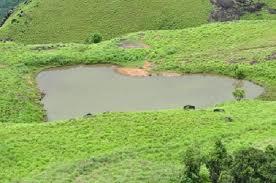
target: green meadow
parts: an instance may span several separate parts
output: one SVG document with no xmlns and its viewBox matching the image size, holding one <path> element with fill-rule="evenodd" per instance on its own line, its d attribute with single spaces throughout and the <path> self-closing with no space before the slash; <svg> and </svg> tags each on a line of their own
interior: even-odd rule
<svg viewBox="0 0 276 183">
<path fill-rule="evenodd" d="M 105 39 L 113 38 L 127 33 L 145 30 L 168 29 L 177 29 L 201 25 L 208 22 L 208 15 L 212 8 L 208 0 L 173 0 L 169 1 L 159 0 L 135 0 L 131 1 L 121 0 L 112 1 L 108 0 L 100 0 L 102 1 L 93 0 L 89 1 L 85 0 L 79 0 L 77 4 L 72 0 L 61 1 L 53 0 L 44 1 L 42 0 L 32 0 L 29 4 L 19 6 L 17 10 L 9 20 L 3 27 L 0 32 L 0 37 L 9 37 L 21 42 L 28 43 L 44 43 L 75 42 L 82 43 L 88 37 L 90 33 L 101 33 Z M 23 10 L 23 16 L 17 16 Z"/>
<path fill-rule="evenodd" d="M 228 23 L 214 23 L 197 27 L 178 30 L 172 30 L 144 31 L 125 35 L 97 44 L 65 43 L 26 45 L 22 43 L 9 42 L 0 44 L 0 163 L 0 182 L 88 182 L 92 180 L 96 182 L 177 182 L 180 171 L 183 167 L 182 163 L 184 152 L 190 145 L 199 144 L 204 153 L 208 153 L 215 139 L 221 138 L 226 145 L 231 151 L 250 146 L 262 148 L 269 144 L 276 145 L 276 102 L 276 20 L 262 20 L 260 21 L 240 21 Z M 40 101 L 41 96 L 35 81 L 36 74 L 41 70 L 53 67 L 86 64 L 112 64 L 131 67 L 141 67 L 145 61 L 150 62 L 153 66 L 153 72 L 171 71 L 183 74 L 198 73 L 207 73 L 237 77 L 237 72 L 242 73 L 246 79 L 265 87 L 265 93 L 257 99 L 238 102 L 232 101 L 217 106 L 224 109 L 226 113 L 213 113 L 214 106 L 193 111 L 187 111 L 180 109 L 151 112 L 113 113 L 100 114 L 91 118 L 82 118 L 48 123 L 44 123 L 45 112 Z M 143 42 L 148 48 L 126 49 L 118 47 L 122 40 L 129 40 L 133 42 Z M 235 121 L 226 123 L 225 118 L 230 116 Z"/>
</svg>

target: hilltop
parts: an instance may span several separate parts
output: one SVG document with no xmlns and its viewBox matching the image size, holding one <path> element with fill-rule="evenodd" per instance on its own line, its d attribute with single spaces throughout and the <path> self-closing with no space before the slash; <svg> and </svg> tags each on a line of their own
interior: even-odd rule
<svg viewBox="0 0 276 183">
<path fill-rule="evenodd" d="M 173 0 L 169 1 L 157 0 L 140 0 L 126 1 L 122 0 L 114 1 L 104 0 L 100 1 L 92 0 L 89 1 L 83 0 L 76 1 L 72 0 L 61 1 L 55 0 L 34 0 L 30 1 L 28 0 L 17 8 L 0 30 L 0 39 L 8 38 L 20 42 L 31 44 L 43 43 L 74 42 L 83 43 L 86 38 L 92 33 L 100 33 L 105 40 L 113 38 L 127 33 L 145 30 L 179 29 L 198 26 L 202 24 L 208 23 L 212 9 L 215 8 L 208 0 Z M 276 19 L 276 14 L 269 13 L 269 8 L 276 8 L 276 3 L 272 0 L 262 0 L 265 4 L 261 11 L 253 12 L 248 12 L 253 10 L 250 5 L 247 12 L 242 19 Z M 231 17 L 231 10 L 229 16 L 229 9 L 221 13 Z M 234 15 L 234 19 L 239 18 Z M 219 12 L 216 15 L 221 16 Z M 218 18 L 223 20 L 226 18 Z"/>
<path fill-rule="evenodd" d="M 32 0 L 26 5 L 21 5 L 11 18 L 1 30 L 0 37 L 10 37 L 16 40 L 26 43 L 44 43 L 67 42 L 83 42 L 90 33 L 97 32 L 101 33 L 106 40 L 126 33 L 152 29 L 178 29 L 200 25 L 208 22 L 208 15 L 211 10 L 211 6 L 208 0 L 172 0 L 168 1 L 158 0 L 134 0 L 130 1 L 120 0 L 115 1 L 105 0 L 98 1 L 96 0 L 78 0 L 80 1 L 70 0 L 63 1 L 57 0 Z M 21 18 L 16 15 L 22 13 Z"/>
</svg>

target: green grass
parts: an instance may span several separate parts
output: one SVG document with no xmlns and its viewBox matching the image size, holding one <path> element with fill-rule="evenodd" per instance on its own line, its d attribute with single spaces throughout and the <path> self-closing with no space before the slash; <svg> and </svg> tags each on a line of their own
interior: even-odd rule
<svg viewBox="0 0 276 183">
<path fill-rule="evenodd" d="M 152 29 L 171 29 L 191 27 L 207 23 L 208 17 L 211 7 L 209 1 L 203 0 L 173 0 L 169 1 L 159 0 L 131 0 L 133 1 L 119 0 L 114 1 L 106 0 L 99 1 L 95 0 L 88 1 L 84 0 L 77 1 L 73 0 L 60 1 L 58 0 L 33 0 L 28 6 L 22 5 L 17 12 L 24 11 L 24 17 L 19 17 L 16 12 L 1 30 L 0 37 L 10 37 L 18 41 L 26 43 L 46 43 L 69 42 L 77 42 L 81 43 L 92 33 L 98 32 L 102 34 L 104 39 L 109 39 L 126 33 Z M 17 20 L 13 24 L 11 20 Z"/>
<path fill-rule="evenodd" d="M 167 180 L 176 176 L 180 168 L 183 154 L 187 146 L 195 142 L 199 143 L 204 153 L 208 151 L 216 137 L 221 137 L 226 144 L 232 150 L 251 145 L 263 147 L 264 143 L 275 143 L 275 120 L 276 102 L 247 101 L 249 102 L 232 103 L 221 106 L 228 112 L 224 113 L 215 113 L 210 110 L 193 111 L 189 112 L 181 110 L 147 113 L 118 113 L 103 115 L 91 119 L 73 120 L 68 122 L 58 123 L 30 124 L 0 124 L 1 151 L 0 178 L 1 182 L 25 178 L 30 179 L 34 182 L 58 182 L 64 180 L 90 179 L 96 182 L 111 182 L 125 178 L 127 182 L 137 179 L 144 180 Z M 225 115 L 231 115 L 235 120 L 232 124 L 224 121 Z M 129 174 L 129 179 L 125 176 Z"/>
<path fill-rule="evenodd" d="M 11 38 L 18 42 L 30 44 L 51 43 L 69 43 L 73 42 L 78 43 L 83 43 L 88 36 L 92 33 L 98 33 L 102 34 L 105 40 L 126 34 L 127 33 L 145 30 L 176 29 L 180 29 L 198 26 L 207 23 L 212 7 L 208 0 L 173 0 L 169 1 L 159 0 L 135 0 L 131 1 L 121 0 L 112 1 L 108 0 L 104 0 L 100 1 L 94 0 L 89 1 L 83 0 L 76 1 L 72 0 L 61 1 L 55 0 L 32 0 L 28 5 L 21 4 L 17 10 L 0 30 L 0 38 Z M 260 20 L 271 19 L 276 20 L 276 15 L 268 14 L 266 6 L 263 11 L 251 14 L 251 12 L 243 16 L 242 19 Z M 261 0 L 271 7 L 276 7 L 274 0 Z M 18 16 L 22 10 L 24 16 Z"/>
<path fill-rule="evenodd" d="M 0 122 L 0 182 L 22 181 L 33 182 L 97 182 L 175 182 L 182 167 L 181 162 L 183 153 L 188 146 L 194 143 L 199 143 L 204 153 L 208 152 L 215 138 L 221 137 L 231 151 L 247 146 L 262 148 L 268 144 L 276 144 L 275 138 L 276 128 L 276 60 L 267 58 L 276 52 L 276 21 L 242 21 L 238 22 L 206 25 L 195 28 L 170 31 L 148 31 L 131 34 L 95 45 L 71 44 L 27 45 L 12 43 L 0 43 Z M 256 100 L 226 103 L 220 105 L 227 113 L 212 113 L 212 106 L 208 109 L 192 111 L 185 111 L 178 109 L 167 111 L 135 113 L 113 113 L 101 115 L 88 119 L 78 119 L 61 122 L 47 123 L 42 123 L 44 111 L 39 101 L 40 96 L 34 79 L 37 72 L 45 68 L 68 65 L 106 63 L 128 66 L 141 66 L 146 61 L 153 63 L 155 72 L 168 71 L 183 73 L 209 73 L 235 76 L 235 71 L 238 67 L 243 71 L 247 79 L 263 85 L 266 89 L 266 93 L 259 99 L 265 99 L 270 101 Z M 122 39 L 144 42 L 150 48 L 138 49 L 124 49 L 117 47 Z M 227 123 L 224 119 L 227 115 L 234 118 L 234 123 Z"/>
</svg>

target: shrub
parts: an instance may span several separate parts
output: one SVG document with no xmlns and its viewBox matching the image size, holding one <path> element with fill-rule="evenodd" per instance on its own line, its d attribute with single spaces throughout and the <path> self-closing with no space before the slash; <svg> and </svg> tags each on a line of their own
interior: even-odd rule
<svg viewBox="0 0 276 183">
<path fill-rule="evenodd" d="M 218 183 L 220 177 L 223 170 L 228 169 L 226 168 L 230 165 L 232 157 L 227 154 L 227 151 L 225 147 L 220 140 L 219 140 L 215 142 L 215 147 L 213 151 L 209 155 L 206 162 L 206 167 L 208 168 L 210 176 L 212 183 Z M 225 178 L 229 179 L 228 177 L 224 176 L 223 175 L 223 180 L 225 180 Z"/>
<path fill-rule="evenodd" d="M 237 79 L 241 79 L 240 80 L 245 78 L 246 76 L 244 72 L 241 68 L 237 67 L 236 66 L 235 72 L 235 76 Z"/>
<path fill-rule="evenodd" d="M 241 99 L 245 98 L 245 93 L 244 89 L 240 88 L 236 88 L 234 92 L 233 90 L 233 93 L 232 93 L 235 99 L 238 101 L 243 100 Z"/>
<path fill-rule="evenodd" d="M 223 171 L 222 173 L 221 171 L 221 174 L 219 178 L 218 183 L 232 183 L 234 180 L 233 176 L 227 171 Z"/>
<path fill-rule="evenodd" d="M 181 183 L 197 183 L 201 182 L 200 169 L 202 162 L 201 156 L 200 153 L 199 148 L 194 147 L 190 147 L 186 152 L 184 160 L 185 168 L 183 173 L 181 177 Z"/>
<path fill-rule="evenodd" d="M 264 151 L 253 148 L 248 148 L 239 151 L 235 154 L 234 158 L 234 162 L 230 168 L 231 173 L 234 178 L 234 182 L 274 182 L 276 181 L 275 172 L 275 166 L 276 156 L 274 152 L 274 154 L 271 159 L 270 153 L 268 151 L 264 152 Z M 275 152 L 275 148 L 274 151 Z"/>
<path fill-rule="evenodd" d="M 85 40 L 86 45 L 87 44 L 93 44 L 100 43 L 102 40 L 102 36 L 100 34 L 96 33 L 92 34 Z"/>
<path fill-rule="evenodd" d="M 275 165 L 276 161 L 276 148 L 272 146 L 267 146 L 266 150 L 264 151 L 250 147 L 235 152 L 233 156 L 228 155 L 227 151 L 221 141 L 216 141 L 214 150 L 210 153 L 209 153 L 205 161 L 205 164 L 209 171 L 208 173 L 211 183 L 269 183 L 276 182 L 276 175 L 275 177 L 276 167 Z M 185 163 L 185 170 L 181 179 L 181 183 L 198 183 L 202 182 L 203 178 L 200 174 L 200 170 L 202 163 L 201 157 L 198 149 L 191 148 L 187 150 L 184 163 Z"/>
</svg>

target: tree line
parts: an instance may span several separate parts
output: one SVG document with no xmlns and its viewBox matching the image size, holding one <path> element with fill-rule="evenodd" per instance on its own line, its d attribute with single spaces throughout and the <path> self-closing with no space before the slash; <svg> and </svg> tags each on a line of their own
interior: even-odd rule
<svg viewBox="0 0 276 183">
<path fill-rule="evenodd" d="M 180 178 L 180 183 L 201 183 L 205 182 L 218 183 L 276 183 L 276 148 L 270 145 L 264 150 L 257 149 L 252 147 L 242 149 L 238 151 L 231 154 L 229 153 L 223 143 L 219 140 L 217 140 L 212 151 L 206 156 L 202 156 L 199 147 L 191 147 L 186 151 L 184 161 L 184 168 Z M 201 174 L 203 168 L 207 169 L 208 175 Z"/>
</svg>

